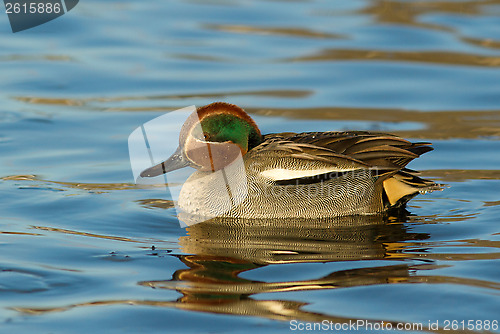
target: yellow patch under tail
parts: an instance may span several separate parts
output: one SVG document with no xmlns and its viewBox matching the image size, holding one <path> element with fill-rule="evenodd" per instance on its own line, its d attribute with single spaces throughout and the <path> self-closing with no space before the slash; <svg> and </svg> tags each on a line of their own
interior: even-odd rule
<svg viewBox="0 0 500 334">
<path fill-rule="evenodd" d="M 407 196 L 415 194 L 421 190 L 419 188 L 408 184 L 402 180 L 402 177 L 396 174 L 396 175 L 383 181 L 383 185 L 388 199 L 391 206 L 395 205 L 402 199 Z"/>
</svg>

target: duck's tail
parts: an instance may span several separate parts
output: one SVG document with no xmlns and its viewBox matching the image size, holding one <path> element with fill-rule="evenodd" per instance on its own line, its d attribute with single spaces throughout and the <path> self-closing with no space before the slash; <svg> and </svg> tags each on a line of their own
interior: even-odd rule
<svg viewBox="0 0 500 334">
<path fill-rule="evenodd" d="M 408 169 L 404 169 L 399 171 L 383 181 L 384 201 L 385 206 L 393 208 L 400 207 L 407 203 L 412 198 L 418 194 L 421 194 L 434 191 L 443 190 L 444 185 L 436 183 L 430 180 L 423 179 L 415 175 L 419 173 Z"/>
</svg>

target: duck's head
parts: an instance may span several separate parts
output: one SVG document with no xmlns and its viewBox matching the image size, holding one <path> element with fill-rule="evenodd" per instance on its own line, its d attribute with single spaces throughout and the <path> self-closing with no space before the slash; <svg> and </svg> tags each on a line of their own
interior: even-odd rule
<svg viewBox="0 0 500 334">
<path fill-rule="evenodd" d="M 262 136 L 255 122 L 243 109 L 235 105 L 223 102 L 216 102 L 199 108 L 189 116 L 181 129 L 179 139 L 179 146 L 174 154 L 166 160 L 143 171 L 140 177 L 154 177 L 183 167 L 190 166 L 202 171 L 215 171 L 223 168 L 231 163 L 238 157 L 259 144 L 262 140 Z"/>
</svg>

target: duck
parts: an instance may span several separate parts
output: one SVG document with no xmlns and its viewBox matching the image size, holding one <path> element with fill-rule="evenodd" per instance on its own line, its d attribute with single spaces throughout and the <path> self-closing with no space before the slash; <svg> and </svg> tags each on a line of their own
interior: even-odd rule
<svg viewBox="0 0 500 334">
<path fill-rule="evenodd" d="M 319 219 L 344 216 L 382 214 L 387 211 L 404 208 L 407 202 L 416 195 L 443 189 L 442 185 L 419 177 L 418 172 L 405 167 L 412 160 L 433 149 L 428 142 L 412 142 L 392 134 L 366 131 L 293 132 L 262 134 L 254 120 L 239 106 L 224 102 L 215 102 L 199 108 L 188 117 L 180 130 L 178 148 L 169 158 L 142 171 L 140 176 L 144 178 L 156 177 L 187 166 L 195 169 L 183 185 L 178 198 L 178 209 L 187 214 L 210 218 L 217 217 L 252 219 Z"/>
</svg>

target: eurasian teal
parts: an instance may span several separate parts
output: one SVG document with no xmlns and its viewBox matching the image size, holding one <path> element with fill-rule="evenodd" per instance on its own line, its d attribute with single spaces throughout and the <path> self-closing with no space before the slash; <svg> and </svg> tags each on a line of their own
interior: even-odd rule
<svg viewBox="0 0 500 334">
<path fill-rule="evenodd" d="M 430 143 L 422 142 L 412 143 L 395 135 L 363 131 L 331 132 L 282 133 L 262 135 L 257 125 L 245 111 L 236 105 L 220 102 L 216 102 L 200 108 L 188 117 L 180 132 L 178 149 L 168 160 L 142 171 L 141 177 L 154 177 L 187 166 L 197 169 L 183 186 L 179 197 L 178 206 L 188 214 L 242 218 L 320 218 L 351 215 L 380 213 L 392 208 L 401 208 L 415 195 L 441 189 L 440 185 L 417 176 L 418 172 L 405 168 L 410 161 L 431 150 Z"/>
</svg>

